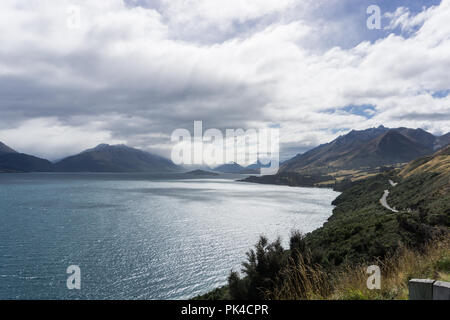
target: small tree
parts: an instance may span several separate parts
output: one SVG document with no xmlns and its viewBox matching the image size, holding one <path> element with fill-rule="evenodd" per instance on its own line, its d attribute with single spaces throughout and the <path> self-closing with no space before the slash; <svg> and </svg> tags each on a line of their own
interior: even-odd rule
<svg viewBox="0 0 450 320">
<path fill-rule="evenodd" d="M 243 267 L 242 271 L 246 276 L 242 280 L 236 272 L 231 272 L 228 281 L 230 289 L 230 294 L 233 299 L 264 299 L 266 292 L 272 290 L 277 282 L 279 273 L 287 265 L 287 256 L 279 238 L 270 244 L 265 236 L 261 236 L 255 247 L 246 253 L 247 257 L 247 261 L 243 263 Z"/>
</svg>

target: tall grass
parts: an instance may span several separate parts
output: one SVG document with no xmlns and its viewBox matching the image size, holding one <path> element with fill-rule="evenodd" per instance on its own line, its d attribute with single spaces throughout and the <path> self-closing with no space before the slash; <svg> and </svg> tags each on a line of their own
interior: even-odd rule
<svg viewBox="0 0 450 320">
<path fill-rule="evenodd" d="M 275 287 L 274 292 L 266 292 L 266 296 L 268 299 L 289 300 L 318 299 L 327 296 L 332 292 L 331 279 L 330 275 L 319 265 L 315 264 L 311 264 L 311 259 L 309 253 L 305 256 L 299 255 L 295 261 L 291 258 L 286 268 L 281 272 L 280 277 L 282 280 L 281 285 Z"/>
<path fill-rule="evenodd" d="M 431 278 L 437 280 L 450 281 L 450 242 L 448 238 L 430 243 L 419 250 L 402 246 L 395 252 L 382 260 L 376 260 L 369 264 L 342 267 L 332 272 L 327 272 L 318 265 L 311 265 L 309 258 L 300 257 L 295 263 L 291 262 L 281 274 L 282 282 L 272 291 L 267 293 L 267 298 L 272 299 L 346 299 L 384 299 L 408 299 L 408 281 L 413 278 Z M 366 272 L 368 265 L 378 265 L 381 270 L 381 289 L 371 290 L 367 288 L 367 280 L 369 276 Z"/>
</svg>

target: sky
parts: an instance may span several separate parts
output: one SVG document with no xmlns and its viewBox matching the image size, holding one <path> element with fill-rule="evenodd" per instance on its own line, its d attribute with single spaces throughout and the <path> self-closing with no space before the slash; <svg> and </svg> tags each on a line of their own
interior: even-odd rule
<svg viewBox="0 0 450 320">
<path fill-rule="evenodd" d="M 0 6 L 0 141 L 21 152 L 56 160 L 102 143 L 120 143 L 168 156 L 173 145 L 170 140 L 171 133 L 178 128 L 193 130 L 194 120 L 203 120 L 203 128 L 236 129 L 280 127 L 281 156 L 282 160 L 327 142 L 353 129 L 359 130 L 377 126 L 422 128 L 438 136 L 450 130 L 450 1 L 375 0 L 120 0 L 84 1 L 2 0 Z M 369 29 L 366 22 L 374 13 L 366 11 L 371 4 L 380 7 L 380 29 Z"/>
</svg>

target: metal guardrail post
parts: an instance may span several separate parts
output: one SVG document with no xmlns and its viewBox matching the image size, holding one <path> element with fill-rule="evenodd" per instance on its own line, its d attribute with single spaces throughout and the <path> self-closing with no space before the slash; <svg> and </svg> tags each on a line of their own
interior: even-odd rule
<svg viewBox="0 0 450 320">
<path fill-rule="evenodd" d="M 409 290 L 409 299 L 412 300 L 433 300 L 433 285 L 435 281 L 436 280 L 426 279 L 411 279 L 409 282 L 408 286 Z"/>
<path fill-rule="evenodd" d="M 409 300 L 450 300 L 450 282 L 437 281 L 430 279 L 411 279 L 408 284 L 409 292 Z"/>
<path fill-rule="evenodd" d="M 433 300 L 450 300 L 450 282 L 436 281 L 433 285 Z"/>
</svg>

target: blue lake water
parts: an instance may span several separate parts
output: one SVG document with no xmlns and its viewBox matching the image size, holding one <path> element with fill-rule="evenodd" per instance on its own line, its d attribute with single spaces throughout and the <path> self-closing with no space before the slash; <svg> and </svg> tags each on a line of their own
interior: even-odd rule
<svg viewBox="0 0 450 320">
<path fill-rule="evenodd" d="M 293 229 L 308 232 L 320 227 L 332 213 L 331 201 L 339 194 L 329 189 L 297 188 L 282 186 L 252 184 L 234 181 L 232 176 L 203 179 L 184 179 L 182 175 L 102 174 L 0 174 L 0 299 L 180 299 L 193 297 L 224 284 L 231 269 L 240 270 L 240 264 L 245 258 L 245 252 L 255 244 L 261 233 L 272 239 L 279 235 L 287 243 L 289 234 Z M 71 265 L 78 265 L 81 270 L 81 290 L 68 290 L 66 268 Z"/>
</svg>

